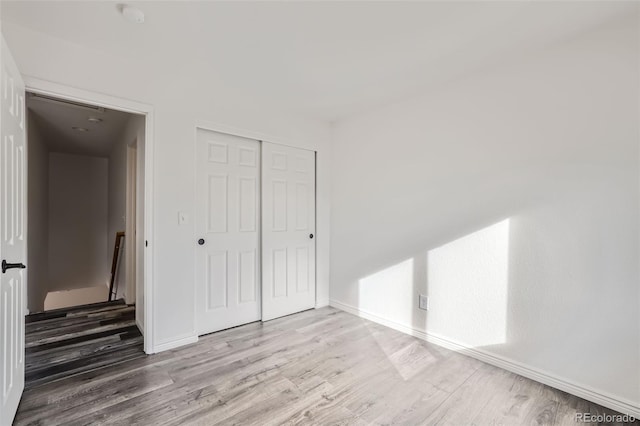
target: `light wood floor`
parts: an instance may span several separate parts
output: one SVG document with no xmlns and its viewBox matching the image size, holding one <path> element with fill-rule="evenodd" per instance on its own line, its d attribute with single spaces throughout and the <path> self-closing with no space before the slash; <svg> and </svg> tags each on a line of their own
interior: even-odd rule
<svg viewBox="0 0 640 426">
<path fill-rule="evenodd" d="M 577 425 L 574 419 L 577 412 L 610 413 L 614 412 L 576 397 L 376 324 L 330 308 L 309 311 L 261 324 L 255 323 L 202 337 L 197 344 L 85 373 L 25 391 L 15 424 L 62 424 L 67 425 L 116 424 L 120 425 L 237 424 L 273 425 L 282 424 L 422 424 L 483 425 L 556 424 Z"/>
</svg>

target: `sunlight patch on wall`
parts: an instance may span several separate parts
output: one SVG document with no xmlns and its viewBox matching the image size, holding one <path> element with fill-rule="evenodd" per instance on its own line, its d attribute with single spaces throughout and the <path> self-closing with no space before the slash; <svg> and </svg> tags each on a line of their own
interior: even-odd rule
<svg viewBox="0 0 640 426">
<path fill-rule="evenodd" d="M 427 332 L 476 347 L 505 343 L 507 323 L 509 242 L 509 219 L 500 222 L 429 251 L 427 260 L 428 290 L 430 301 L 430 308 L 427 319 Z"/>
</svg>

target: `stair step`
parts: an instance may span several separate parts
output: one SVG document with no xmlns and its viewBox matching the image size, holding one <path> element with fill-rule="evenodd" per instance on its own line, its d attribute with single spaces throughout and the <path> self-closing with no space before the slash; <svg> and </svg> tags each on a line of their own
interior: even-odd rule
<svg viewBox="0 0 640 426">
<path fill-rule="evenodd" d="M 117 334 L 111 334 L 89 340 L 74 342 L 63 346 L 51 347 L 30 353 L 27 357 L 26 364 L 30 364 L 32 360 L 36 361 L 41 358 L 44 358 L 69 351 L 73 351 L 81 347 L 89 345 L 96 345 L 132 339 L 141 338 L 143 337 L 137 327 Z"/>
<path fill-rule="evenodd" d="M 135 306 L 124 306 L 117 309 L 112 309 L 95 313 L 85 314 L 81 316 L 68 316 L 52 319 L 39 321 L 26 324 L 26 332 L 29 334 L 33 334 L 48 330 L 56 330 L 62 328 L 84 324 L 97 323 L 101 321 L 119 317 L 125 315 L 135 314 Z"/>
<path fill-rule="evenodd" d="M 135 320 L 135 311 L 128 311 L 108 316 L 103 316 L 91 318 L 85 318 L 74 321 L 67 322 L 65 325 L 57 327 L 49 327 L 42 329 L 29 330 L 26 337 L 26 343 L 37 340 L 40 340 L 49 336 L 55 336 L 79 332 L 86 330 L 94 329 L 100 326 L 124 321 Z"/>
<path fill-rule="evenodd" d="M 123 303 L 104 307 L 96 309 L 79 309 L 68 313 L 66 318 L 72 318 L 85 316 L 98 315 L 103 312 L 118 310 L 128 307 L 136 308 L 134 305 L 128 305 Z"/>
<path fill-rule="evenodd" d="M 61 331 L 56 329 L 43 331 L 38 333 L 30 334 L 26 339 L 26 347 L 28 348 L 39 345 L 45 345 L 63 340 L 71 339 L 77 337 L 91 336 L 91 334 L 98 333 L 109 330 L 108 326 L 119 325 L 111 334 L 120 334 L 119 328 L 124 327 L 128 327 L 134 324 L 134 312 L 126 316 L 106 320 L 66 327 Z"/>
<path fill-rule="evenodd" d="M 128 348 L 135 347 L 138 351 L 143 352 L 143 339 L 141 335 L 136 338 L 124 340 L 117 335 L 103 338 L 89 344 L 78 344 L 73 347 L 66 346 L 60 350 L 34 354 L 38 356 L 29 360 L 25 366 L 27 376 L 48 371 L 55 367 L 60 366 L 69 365 L 80 362 L 85 359 L 99 356 L 103 356 L 112 354 Z"/>
<path fill-rule="evenodd" d="M 120 305 L 126 305 L 123 299 L 119 299 L 114 301 L 102 302 L 71 307 L 61 308 L 29 314 L 25 318 L 26 323 L 28 323 L 55 318 L 63 317 L 70 313 L 81 311 L 94 311 L 98 309 Z"/>
<path fill-rule="evenodd" d="M 55 336 L 48 337 L 25 343 L 26 352 L 35 352 L 58 346 L 62 346 L 82 341 L 91 340 L 113 334 L 118 334 L 127 331 L 137 329 L 134 319 L 98 327 L 73 333 L 66 333 Z"/>
</svg>

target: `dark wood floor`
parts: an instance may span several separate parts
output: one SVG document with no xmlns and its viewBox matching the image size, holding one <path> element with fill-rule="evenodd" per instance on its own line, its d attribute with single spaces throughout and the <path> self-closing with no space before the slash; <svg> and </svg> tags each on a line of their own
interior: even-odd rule
<svg viewBox="0 0 640 426">
<path fill-rule="evenodd" d="M 26 316 L 26 366 L 25 385 L 27 389 L 77 374 L 112 364 L 145 356 L 143 349 L 143 339 L 135 323 L 135 307 L 126 305 L 122 300 L 48 311 Z"/>
<path fill-rule="evenodd" d="M 262 324 L 255 323 L 202 337 L 197 344 L 121 363 L 29 389 L 24 393 L 15 424 L 78 425 L 112 424 L 117 425 L 215 425 L 343 424 L 462 425 L 575 425 L 576 413 L 614 413 L 605 408 L 506 371 L 331 308 L 308 311 Z"/>
</svg>

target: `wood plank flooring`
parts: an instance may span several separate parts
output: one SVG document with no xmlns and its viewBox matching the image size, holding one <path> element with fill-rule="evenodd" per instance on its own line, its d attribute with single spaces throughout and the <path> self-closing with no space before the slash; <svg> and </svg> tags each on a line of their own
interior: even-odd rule
<svg viewBox="0 0 640 426">
<path fill-rule="evenodd" d="M 143 339 L 135 323 L 135 307 L 126 305 L 123 301 L 115 301 L 37 313 L 26 317 L 25 370 L 25 387 L 28 389 L 63 378 L 105 366 L 145 356 L 143 349 Z"/>
<path fill-rule="evenodd" d="M 490 425 L 575 425 L 575 413 L 612 414 L 610 410 L 514 374 L 332 308 L 309 311 L 264 323 L 254 323 L 201 337 L 197 344 L 121 363 L 29 389 L 23 396 L 14 424 L 71 425 L 214 425 L 347 424 L 351 425 L 390 424 L 415 425 Z"/>
</svg>

